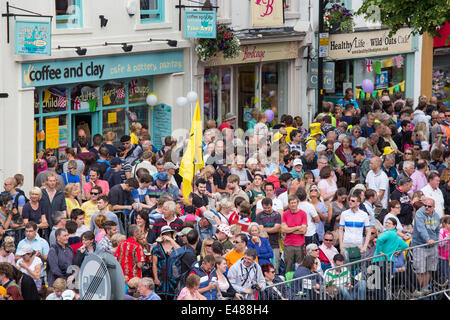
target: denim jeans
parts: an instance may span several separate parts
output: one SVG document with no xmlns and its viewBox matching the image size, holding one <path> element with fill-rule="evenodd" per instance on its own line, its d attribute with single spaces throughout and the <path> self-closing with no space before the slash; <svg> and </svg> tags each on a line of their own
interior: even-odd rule
<svg viewBox="0 0 450 320">
<path fill-rule="evenodd" d="M 341 285 L 340 287 L 339 285 L 339 290 L 342 295 L 344 300 L 365 300 L 366 298 L 366 286 L 367 288 L 366 280 L 360 280 L 354 287 L 351 291 L 346 287 Z"/>
</svg>

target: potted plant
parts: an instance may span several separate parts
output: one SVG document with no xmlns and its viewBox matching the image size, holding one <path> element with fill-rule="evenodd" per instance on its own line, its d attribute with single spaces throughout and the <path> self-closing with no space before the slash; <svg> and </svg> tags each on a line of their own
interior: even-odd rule
<svg viewBox="0 0 450 320">
<path fill-rule="evenodd" d="M 205 38 L 199 39 L 195 49 L 197 53 L 199 59 L 203 62 L 208 61 L 211 57 L 216 55 L 219 52 L 223 52 L 224 59 L 229 59 L 237 57 L 240 53 L 240 41 L 235 35 L 232 29 L 224 25 L 217 25 L 217 31 L 216 38 Z"/>
<path fill-rule="evenodd" d="M 345 7 L 344 3 L 340 4 L 339 3 L 335 3 L 325 10 L 324 19 L 324 24 L 328 29 L 330 33 L 335 33 L 339 32 L 348 33 L 353 32 L 353 27 L 354 25 L 352 12 Z"/>
</svg>

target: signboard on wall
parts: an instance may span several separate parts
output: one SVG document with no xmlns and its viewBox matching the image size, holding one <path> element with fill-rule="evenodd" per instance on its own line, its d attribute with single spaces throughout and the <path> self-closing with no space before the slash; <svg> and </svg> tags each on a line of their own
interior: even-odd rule
<svg viewBox="0 0 450 320">
<path fill-rule="evenodd" d="M 411 29 L 407 28 L 403 28 L 391 37 L 388 36 L 390 30 L 381 30 L 366 32 L 362 32 L 339 34 L 330 34 L 328 51 L 329 59 L 335 60 L 338 59 L 351 59 L 365 57 L 372 57 L 380 55 L 386 55 L 403 53 L 413 51 L 413 46 L 411 33 Z"/>
<path fill-rule="evenodd" d="M 335 62 L 323 62 L 323 89 L 330 91 L 334 91 L 335 87 Z M 318 65 L 317 61 L 311 61 L 310 64 L 308 76 L 308 88 L 313 89 L 317 89 L 318 79 Z"/>
<path fill-rule="evenodd" d="M 15 21 L 15 54 L 22 55 L 42 55 L 51 56 L 51 21 Z"/>
<path fill-rule="evenodd" d="M 284 0 L 251 0 L 252 26 L 255 27 L 267 27 L 284 26 Z"/>
<path fill-rule="evenodd" d="M 184 38 L 216 38 L 216 11 L 184 11 Z"/>
<path fill-rule="evenodd" d="M 296 59 L 298 56 L 298 52 L 299 46 L 298 42 L 284 42 L 280 43 L 270 43 L 241 46 L 241 53 L 235 58 L 229 59 L 225 59 L 222 53 L 220 52 L 209 60 L 206 64 L 207 67 L 222 65 L 253 63 L 269 61 L 274 61 L 292 59 Z"/>
<path fill-rule="evenodd" d="M 151 113 L 152 119 L 152 141 L 154 146 L 159 149 L 164 146 L 164 137 L 172 135 L 172 111 L 170 106 L 163 104 L 155 105 Z"/>
<path fill-rule="evenodd" d="M 184 62 L 183 55 L 183 50 L 177 50 L 173 51 L 156 52 L 144 54 L 138 54 L 119 56 L 65 60 L 26 63 L 22 64 L 22 87 L 48 86 L 82 82 L 118 79 L 179 72 L 183 71 Z"/>
</svg>

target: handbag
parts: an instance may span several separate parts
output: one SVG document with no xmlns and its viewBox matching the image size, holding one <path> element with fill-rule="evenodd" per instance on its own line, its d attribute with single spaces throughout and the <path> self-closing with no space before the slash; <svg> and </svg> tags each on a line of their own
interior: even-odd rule
<svg viewBox="0 0 450 320">
<path fill-rule="evenodd" d="M 351 262 L 356 261 L 361 259 L 361 255 L 360 248 L 358 247 L 352 247 L 350 248 L 346 248 L 346 249 L 348 253 L 349 261 Z"/>
</svg>

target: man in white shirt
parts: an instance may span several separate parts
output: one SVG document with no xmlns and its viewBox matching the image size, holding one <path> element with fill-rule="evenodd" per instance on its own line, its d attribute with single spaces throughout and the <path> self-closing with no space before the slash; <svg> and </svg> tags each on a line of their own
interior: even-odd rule
<svg viewBox="0 0 450 320">
<path fill-rule="evenodd" d="M 319 245 L 319 240 L 318 235 L 316 231 L 316 227 L 315 223 L 320 222 L 320 218 L 315 207 L 310 203 L 308 202 L 307 195 L 305 189 L 299 188 L 296 194 L 299 199 L 298 209 L 303 210 L 307 215 L 307 230 L 305 234 L 305 245 L 312 243 Z M 310 190 L 310 192 L 319 192 L 317 186 L 313 185 Z"/>
<path fill-rule="evenodd" d="M 346 257 L 346 261 L 360 259 L 362 255 L 366 252 L 370 238 L 371 229 L 370 226 L 369 217 L 366 212 L 359 209 L 360 201 L 360 197 L 353 195 L 349 195 L 349 205 L 350 209 L 342 212 L 339 224 L 339 245 L 341 253 Z M 359 248 L 360 257 L 358 258 L 354 250 L 351 249 L 356 247 Z M 366 231 L 364 243 L 363 238 L 364 227 Z M 352 251 L 352 257 L 350 257 L 348 249 Z"/>
<path fill-rule="evenodd" d="M 388 204 L 389 190 L 389 180 L 385 172 L 381 169 L 382 161 L 380 157 L 373 157 L 370 161 L 370 169 L 371 169 L 368 173 L 366 177 L 366 188 L 375 190 L 378 195 L 378 199 L 381 203 L 383 208 L 387 209 Z"/>
<path fill-rule="evenodd" d="M 273 210 L 278 212 L 282 215 L 284 211 L 283 205 L 281 201 L 274 196 L 274 184 L 270 182 L 266 182 L 264 186 L 264 190 L 266 197 L 271 199 L 272 201 L 272 206 Z M 259 199 L 256 205 L 256 214 L 257 214 L 263 211 L 262 200 L 263 199 Z"/>
<path fill-rule="evenodd" d="M 290 195 L 296 195 L 297 190 L 299 186 L 299 179 L 295 178 L 294 178 L 290 180 L 289 181 L 287 185 L 287 191 L 280 194 L 277 199 L 280 200 L 283 206 L 283 210 L 285 211 L 289 209 L 289 205 L 288 198 Z"/>
<path fill-rule="evenodd" d="M 433 199 L 435 203 L 435 210 L 438 214 L 441 219 L 444 214 L 445 210 L 444 199 L 443 194 L 439 187 L 440 179 L 439 173 L 432 171 L 428 176 L 428 184 L 424 187 L 421 190 L 426 197 L 429 198 Z"/>
</svg>

